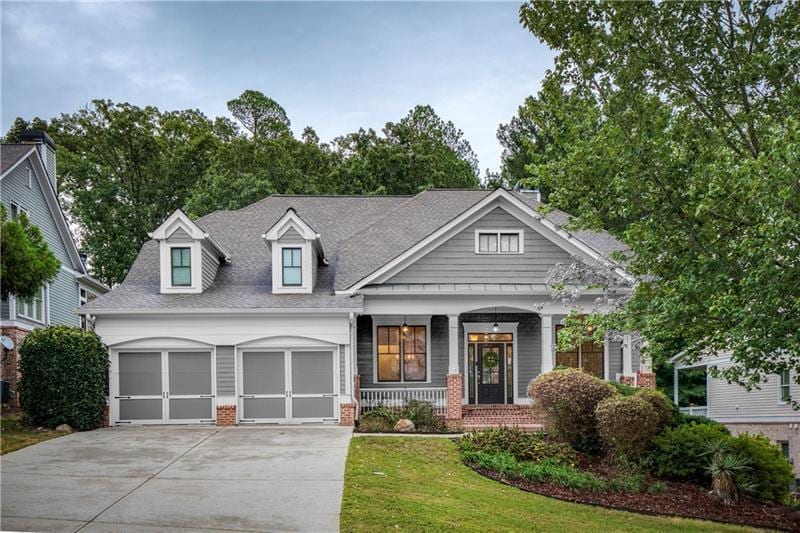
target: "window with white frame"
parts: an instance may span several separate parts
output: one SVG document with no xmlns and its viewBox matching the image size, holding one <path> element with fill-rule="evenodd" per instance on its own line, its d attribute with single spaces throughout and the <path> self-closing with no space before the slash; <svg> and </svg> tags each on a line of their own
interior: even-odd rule
<svg viewBox="0 0 800 533">
<path fill-rule="evenodd" d="M 83 306 L 84 304 L 88 303 L 88 292 L 85 288 L 81 287 L 79 289 L 79 306 Z M 88 316 L 84 314 L 80 315 L 81 328 L 88 331 L 90 330 Z"/>
<path fill-rule="evenodd" d="M 425 382 L 427 378 L 427 327 L 420 325 L 407 325 L 401 326 L 394 325 L 388 326 L 376 326 L 377 342 L 377 382 Z"/>
<path fill-rule="evenodd" d="M 26 209 L 19 205 L 15 203 L 10 203 L 10 213 L 11 219 L 15 219 L 19 218 L 20 214 L 24 213 L 29 220 L 30 218 L 29 214 Z"/>
<path fill-rule="evenodd" d="M 780 380 L 779 389 L 780 401 L 785 402 L 791 401 L 790 386 L 790 370 L 785 370 L 780 373 Z"/>
<path fill-rule="evenodd" d="M 45 315 L 45 288 L 43 286 L 37 295 L 31 298 L 16 298 L 16 312 L 17 316 L 38 322 L 44 323 Z"/>
<path fill-rule="evenodd" d="M 522 230 L 476 230 L 476 253 L 483 254 L 513 254 L 522 253 L 522 238 L 523 234 Z"/>
<path fill-rule="evenodd" d="M 27 186 L 30 190 L 32 188 L 33 174 L 33 172 L 31 168 L 26 168 L 26 174 Z"/>
<path fill-rule="evenodd" d="M 286 287 L 297 287 L 302 286 L 302 248 L 298 247 L 287 247 L 282 249 L 282 285 Z"/>
<path fill-rule="evenodd" d="M 171 284 L 175 287 L 186 287 L 191 286 L 192 282 L 191 265 L 191 247 L 172 247 L 170 251 L 171 255 Z"/>
</svg>

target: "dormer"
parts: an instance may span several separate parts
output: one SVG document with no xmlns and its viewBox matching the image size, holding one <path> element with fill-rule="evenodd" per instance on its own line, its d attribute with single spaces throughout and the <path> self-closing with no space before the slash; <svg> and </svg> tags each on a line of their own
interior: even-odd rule
<svg viewBox="0 0 800 533">
<path fill-rule="evenodd" d="M 262 236 L 271 250 L 272 266 L 272 292 L 276 294 L 296 294 L 311 293 L 316 282 L 318 266 L 320 262 L 326 264 L 325 254 L 320 235 L 297 214 L 293 208 L 289 208 L 283 216 L 270 228 Z"/>
<path fill-rule="evenodd" d="M 159 242 L 160 250 L 160 292 L 165 294 L 200 293 L 209 287 L 213 282 L 221 261 L 230 262 L 230 255 L 207 233 L 188 218 L 181 210 L 177 210 L 160 226 L 154 231 L 148 234 L 150 238 Z"/>
</svg>

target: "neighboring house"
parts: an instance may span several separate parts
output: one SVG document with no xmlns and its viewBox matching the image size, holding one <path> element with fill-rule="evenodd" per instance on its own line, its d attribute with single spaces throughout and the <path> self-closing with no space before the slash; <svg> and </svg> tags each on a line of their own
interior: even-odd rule
<svg viewBox="0 0 800 533">
<path fill-rule="evenodd" d="M 537 195 L 497 190 L 429 190 L 413 196 L 272 196 L 237 211 L 218 211 L 193 221 L 178 210 L 149 235 L 123 284 L 78 311 L 96 316 L 96 331 L 110 348 L 112 424 L 215 423 L 219 424 L 331 422 L 352 425 L 359 412 L 380 404 L 396 405 L 414 398 L 432 402 L 450 424 L 530 423 L 526 387 L 533 378 L 559 364 L 580 366 L 600 377 L 654 386 L 654 376 L 628 342 L 587 343 L 574 352 L 556 354 L 555 334 L 569 308 L 554 300 L 544 282 L 548 271 L 558 263 L 572 262 L 574 256 L 609 263 L 610 254 L 625 247 L 607 234 L 563 229 L 569 216 L 557 211 L 541 215 Z M 598 294 L 588 291 L 576 303 L 587 311 L 594 306 Z M 613 265 L 620 276 L 628 276 L 618 265 Z"/>
<path fill-rule="evenodd" d="M 11 296 L 0 304 L 0 326 L 2 335 L 10 337 L 16 346 L 11 350 L 2 349 L 2 379 L 10 383 L 12 390 L 16 389 L 19 376 L 17 347 L 28 332 L 37 327 L 61 324 L 91 328 L 91 316 L 76 314 L 76 308 L 108 290 L 106 286 L 89 276 L 59 204 L 56 187 L 56 151 L 54 141 L 43 131 L 33 130 L 23 134 L 23 143 L 1 144 L 0 149 L 0 198 L 8 216 L 14 218 L 25 212 L 31 223 L 39 228 L 46 242 L 61 264 L 55 279 L 42 287 L 38 297 L 24 300 Z"/>
<path fill-rule="evenodd" d="M 679 407 L 684 412 L 704 416 L 725 424 L 733 434 L 745 433 L 756 434 L 763 434 L 781 446 L 784 452 L 794 464 L 796 477 L 800 478 L 800 413 L 792 407 L 791 400 L 800 400 L 800 386 L 796 381 L 795 371 L 785 371 L 778 375 L 772 375 L 758 388 L 748 392 L 743 386 L 712 376 L 708 370 L 711 366 L 721 370 L 732 365 L 730 354 L 707 356 L 696 362 L 685 362 L 680 354 L 672 359 L 675 366 L 674 391 L 674 401 L 678 404 L 679 380 L 679 370 L 706 367 L 706 405 Z"/>
</svg>

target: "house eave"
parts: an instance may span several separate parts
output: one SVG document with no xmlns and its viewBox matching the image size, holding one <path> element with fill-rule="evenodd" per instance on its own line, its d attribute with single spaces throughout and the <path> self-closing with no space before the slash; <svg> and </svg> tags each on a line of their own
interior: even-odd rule
<svg viewBox="0 0 800 533">
<path fill-rule="evenodd" d="M 363 312 L 363 306 L 358 307 L 323 308 L 207 308 L 148 309 L 86 309 L 80 308 L 75 311 L 79 315 L 90 315 L 94 316 L 115 315 L 120 316 L 127 315 L 168 316 L 173 317 L 183 315 L 281 315 L 289 314 L 324 315 L 336 315 Z"/>
</svg>

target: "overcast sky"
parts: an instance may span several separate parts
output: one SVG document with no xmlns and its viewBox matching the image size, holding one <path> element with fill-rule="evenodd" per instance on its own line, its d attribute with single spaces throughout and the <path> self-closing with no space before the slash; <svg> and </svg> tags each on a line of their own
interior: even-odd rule
<svg viewBox="0 0 800 533">
<path fill-rule="evenodd" d="M 4 132 L 16 116 L 46 118 L 77 110 L 96 97 L 168 109 L 197 108 L 209 116 L 228 115 L 224 103 L 247 89 L 258 89 L 279 102 L 286 110 L 297 135 L 307 125 L 313 126 L 324 142 L 360 127 L 381 128 L 385 122 L 397 120 L 416 104 L 430 104 L 443 117 L 462 129 L 479 157 L 481 168 L 499 169 L 501 149 L 495 135 L 499 122 L 508 122 L 525 96 L 537 91 L 546 69 L 552 68 L 554 54 L 518 24 L 518 3 L 121 3 L 3 3 L 2 8 L 2 128 Z"/>
</svg>

